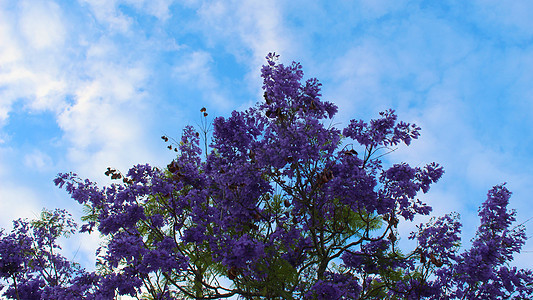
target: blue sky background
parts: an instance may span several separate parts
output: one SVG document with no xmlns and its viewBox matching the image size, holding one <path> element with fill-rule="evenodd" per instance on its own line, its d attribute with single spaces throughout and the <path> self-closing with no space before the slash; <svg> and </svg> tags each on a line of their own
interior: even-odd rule
<svg viewBox="0 0 533 300">
<path fill-rule="evenodd" d="M 463 222 L 463 242 L 466 246 L 478 226 L 477 209 L 493 185 L 506 182 L 513 193 L 510 206 L 517 209 L 519 223 L 533 217 L 533 32 L 533 1 L 405 1 L 397 0 L 335 1 L 212 1 L 131 0 L 26 1 L 0 0 L 0 226 L 8 228 L 13 217 L 37 217 L 42 208 L 66 208 L 79 218 L 81 207 L 51 183 L 57 173 L 72 171 L 102 183 L 108 182 L 103 173 L 109 165 L 125 171 L 132 165 L 143 162 L 163 167 L 174 157 L 160 138 L 162 133 L 178 139 L 184 125 L 200 123 L 200 108 L 206 106 L 211 116 L 227 116 L 234 110 L 243 110 L 262 98 L 260 68 L 267 52 L 280 53 L 282 62 L 301 61 L 306 77 L 317 77 L 323 84 L 323 99 L 336 103 L 340 110 L 334 121 L 342 128 L 353 118 L 370 119 L 386 108 L 396 109 L 400 119 L 422 126 L 421 138 L 409 147 L 401 147 L 386 158 L 392 161 L 405 161 L 417 167 L 436 160 L 446 168 L 445 176 L 423 199 L 433 206 L 435 216 L 457 210 Z M 67 241 L 66 253 L 91 269 L 93 252 L 98 243 L 97 236 L 80 236 Z M 533 243 L 530 239 L 514 264 L 524 267 L 533 266 Z M 414 225 L 428 218 L 419 218 L 414 224 L 402 224 L 403 244 Z M 529 237 L 533 236 L 533 220 L 526 223 Z"/>
</svg>

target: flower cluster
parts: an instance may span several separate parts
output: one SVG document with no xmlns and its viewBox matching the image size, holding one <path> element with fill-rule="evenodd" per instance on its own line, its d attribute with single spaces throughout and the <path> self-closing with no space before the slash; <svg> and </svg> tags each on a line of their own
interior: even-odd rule
<svg viewBox="0 0 533 300">
<path fill-rule="evenodd" d="M 370 121 L 352 120 L 345 129 L 326 126 L 338 110 L 334 104 L 320 99 L 320 83 L 314 78 L 302 82 L 303 72 L 300 64 L 282 65 L 275 54 L 269 54 L 262 70 L 264 98 L 253 108 L 214 119 L 211 144 L 208 150 L 207 125 L 204 129 L 205 153 L 200 145 L 201 134 L 192 127 L 186 126 L 180 141 L 167 147 L 178 154 L 164 169 L 144 165 L 135 165 L 125 175 L 110 167 L 105 173 L 117 182 L 103 188 L 72 173 L 59 174 L 54 182 L 87 210 L 81 232 L 97 231 L 105 238 L 97 253 L 96 272 L 88 273 L 58 254 L 57 237 L 74 231 L 75 225 L 64 211 L 48 212 L 36 222 L 16 221 L 12 234 L 0 233 L 0 276 L 7 283 L 3 296 L 19 299 L 112 299 L 118 295 L 156 299 L 217 299 L 238 296 L 245 299 L 488 299 L 533 296 L 532 271 L 508 267 L 507 263 L 522 247 L 526 238 L 523 227 L 510 227 L 515 220 L 515 212 L 507 210 L 510 194 L 504 186 L 494 187 L 480 209 L 481 225 L 471 248 L 458 255 L 460 226 L 457 215 L 449 214 L 422 225 L 409 237 L 419 244 L 411 253 L 398 250 L 398 225 L 401 219 L 412 221 L 416 215 L 429 215 L 432 207 L 416 199 L 442 177 L 444 169 L 435 162 L 416 168 L 400 162 L 387 167 L 379 158 L 401 144 L 408 145 L 419 136 L 419 126 L 399 121 L 393 109 L 382 112 L 378 118 Z"/>
<path fill-rule="evenodd" d="M 77 264 L 69 261 L 58 252 L 61 248 L 57 243 L 57 239 L 62 236 L 67 236 L 75 232 L 77 226 L 66 211 L 58 209 L 54 211 L 43 210 L 40 219 L 32 222 L 21 219 L 13 221 L 13 229 L 9 235 L 0 230 L 0 277 L 8 283 L 7 288 L 4 292 L 5 297 L 16 299 L 71 299 L 75 297 L 91 299 L 94 295 L 93 291 L 94 281 L 88 281 L 83 278 L 90 278 L 91 274 L 87 272 Z"/>
<path fill-rule="evenodd" d="M 519 270 L 515 268 L 511 268 L 507 265 L 513 258 L 513 253 L 519 253 L 526 240 L 525 229 L 523 225 L 510 228 L 515 219 L 516 212 L 507 209 L 511 193 L 503 184 L 494 187 L 488 192 L 487 199 L 482 205 L 479 214 L 481 221 L 471 248 L 463 253 L 456 259 L 456 263 L 450 266 L 451 280 L 457 287 L 451 294 L 456 297 L 477 298 L 509 298 L 514 295 L 521 300 L 533 295 L 533 274 L 532 270 Z"/>
</svg>

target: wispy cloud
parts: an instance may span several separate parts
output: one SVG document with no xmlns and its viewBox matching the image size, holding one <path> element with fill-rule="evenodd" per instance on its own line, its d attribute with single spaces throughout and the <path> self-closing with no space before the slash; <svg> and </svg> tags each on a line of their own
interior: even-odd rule
<svg viewBox="0 0 533 300">
<path fill-rule="evenodd" d="M 283 13 L 280 8 L 282 4 L 275 1 L 216 1 L 204 2 L 198 9 L 198 19 L 196 24 L 200 27 L 198 29 L 210 44 L 221 45 L 223 49 L 236 57 L 238 62 L 247 65 L 250 73 L 248 77 L 249 82 L 257 81 L 259 67 L 264 63 L 264 57 L 270 52 L 286 53 L 291 52 L 291 35 L 284 25 Z"/>
<path fill-rule="evenodd" d="M 15 7 L 4 8 L 0 13 L 0 19 L 4 20 L 0 26 L 0 62 L 2 66 L 0 70 L 0 95 L 2 99 L 0 103 L 0 125 L 5 123 L 12 103 L 18 99 L 27 99 L 28 105 L 36 109 L 51 109 L 57 107 L 61 95 L 66 88 L 66 83 L 60 75 L 61 71 L 61 61 L 57 58 L 64 44 L 66 32 L 64 25 L 61 21 L 61 10 L 57 4 L 49 2 L 40 2 L 31 6 L 29 2 L 22 1 Z"/>
<path fill-rule="evenodd" d="M 34 150 L 34 151 L 30 153 L 25 155 L 24 159 L 24 163 L 27 167 L 34 168 L 38 170 L 44 170 L 50 168 L 52 165 L 52 160 L 49 155 L 38 150 Z"/>
<path fill-rule="evenodd" d="M 25 40 L 32 48 L 40 50 L 60 47 L 64 44 L 66 32 L 66 28 L 62 22 L 62 14 L 59 5 L 53 2 L 46 1 L 38 2 L 21 1 L 19 4 L 20 6 L 20 14 L 19 25 L 23 36 Z"/>
</svg>

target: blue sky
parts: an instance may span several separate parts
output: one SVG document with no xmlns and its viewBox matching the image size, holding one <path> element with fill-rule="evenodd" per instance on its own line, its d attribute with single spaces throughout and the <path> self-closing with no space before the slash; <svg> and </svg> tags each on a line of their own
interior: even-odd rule
<svg viewBox="0 0 533 300">
<path fill-rule="evenodd" d="M 370 119 L 386 108 L 396 109 L 400 119 L 422 126 L 421 138 L 409 147 L 401 147 L 386 158 L 392 161 L 405 161 L 417 167 L 436 160 L 446 168 L 445 176 L 423 199 L 433 206 L 435 215 L 458 211 L 464 224 L 463 241 L 466 246 L 478 226 L 477 209 L 492 186 L 504 182 L 513 193 L 510 206 L 517 209 L 519 223 L 533 217 L 533 84 L 533 1 L 404 1 L 398 0 L 330 1 L 209 1 L 133 0 L 25 1 L 0 1 L 0 226 L 9 227 L 11 218 L 34 217 L 44 208 L 65 207 L 79 218 L 81 208 L 51 182 L 57 173 L 72 171 L 101 183 L 107 183 L 104 172 L 109 165 L 125 171 L 132 165 L 143 162 L 163 167 L 174 157 L 159 137 L 163 134 L 178 138 L 184 125 L 200 123 L 200 107 L 207 107 L 211 116 L 227 116 L 234 110 L 243 110 L 262 98 L 260 68 L 267 53 L 274 51 L 280 54 L 282 62 L 300 61 L 307 77 L 317 77 L 323 84 L 323 99 L 336 103 L 340 110 L 334 121 L 342 128 L 353 118 Z M 96 236 L 70 239 L 66 248 L 70 256 L 89 265 L 98 240 Z M 520 266 L 533 266 L 533 242 L 530 238 L 515 263 Z M 400 228 L 405 238 L 415 224 L 428 219 L 421 218 Z M 526 223 L 529 237 L 533 236 L 533 220 Z"/>
</svg>

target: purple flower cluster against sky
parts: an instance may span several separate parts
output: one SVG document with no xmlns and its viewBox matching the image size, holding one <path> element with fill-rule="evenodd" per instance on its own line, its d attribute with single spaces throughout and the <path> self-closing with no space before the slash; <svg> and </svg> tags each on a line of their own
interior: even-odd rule
<svg viewBox="0 0 533 300">
<path fill-rule="evenodd" d="M 85 209 L 81 233 L 97 231 L 103 236 L 103 243 L 97 252 L 96 271 L 88 271 L 60 254 L 59 238 L 75 233 L 77 226 L 65 210 L 43 211 L 41 218 L 34 221 L 16 220 L 12 232 L 0 232 L 0 276 L 4 285 L 3 296 L 15 299 L 111 299 L 118 295 L 159 299 L 215 299 L 231 297 L 269 299 L 496 299 L 505 298 L 522 299 L 533 296 L 533 271 L 508 266 L 515 254 L 519 253 L 526 240 L 524 225 L 515 226 L 516 212 L 507 208 L 511 194 L 504 185 L 493 186 L 479 212 L 481 223 L 469 249 L 460 250 L 460 224 L 457 214 L 448 214 L 421 225 L 408 237 L 416 242 L 416 249 L 399 249 L 399 223 L 430 214 L 432 208 L 418 199 L 444 174 L 443 168 L 434 162 L 421 167 L 413 167 L 404 162 L 390 164 L 380 159 L 402 144 L 408 145 L 420 136 L 418 125 L 398 121 L 394 110 L 387 110 L 369 122 L 354 120 L 341 130 L 328 123 L 337 112 L 337 106 L 321 99 L 321 84 L 315 79 L 303 80 L 302 65 L 295 63 L 285 66 L 276 54 L 269 54 L 262 72 L 264 96 L 257 106 L 214 119 L 211 143 L 202 150 L 201 139 L 210 136 L 209 128 L 185 127 L 182 138 L 169 146 L 178 155 L 163 169 L 146 165 L 136 165 L 125 174 L 111 167 L 104 173 L 116 183 L 102 187 L 73 173 L 62 173 L 53 181 Z"/>
</svg>

